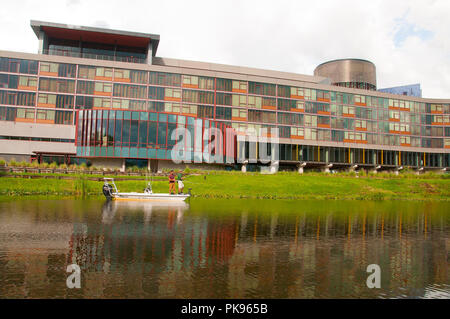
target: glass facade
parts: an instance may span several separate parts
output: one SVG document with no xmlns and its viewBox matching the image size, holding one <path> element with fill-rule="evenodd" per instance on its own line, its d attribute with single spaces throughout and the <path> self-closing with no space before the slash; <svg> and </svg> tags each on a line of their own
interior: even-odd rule
<svg viewBox="0 0 450 319">
<path fill-rule="evenodd" d="M 235 156 L 230 144 L 234 147 L 235 137 L 231 128 L 223 123 L 188 116 L 157 112 L 133 111 L 98 110 L 85 110 L 78 113 L 76 146 L 77 144 L 77 156 L 84 157 L 116 157 L 140 159 L 153 159 L 172 160 L 172 151 L 177 143 L 183 146 L 184 151 L 175 156 L 184 161 L 203 163 L 204 158 L 213 155 L 219 163 L 234 162 Z M 214 133 L 212 129 L 218 129 Z"/>
<path fill-rule="evenodd" d="M 425 103 L 422 98 L 408 99 L 373 96 L 370 91 L 353 94 L 339 91 L 339 87 L 333 86 L 328 90 L 194 75 L 98 66 L 17 59 L 8 57 L 0 57 L 0 121 L 7 121 L 69 125 L 76 125 L 76 110 L 90 110 L 98 112 L 93 114 L 108 114 L 104 121 L 117 121 L 109 116 L 121 114 L 138 114 L 138 119 L 123 122 L 121 129 L 132 137 L 141 130 L 140 123 L 136 129 L 132 121 L 141 121 L 141 114 L 173 116 L 175 125 L 179 124 L 178 119 L 201 119 L 203 123 L 213 123 L 233 128 L 237 134 L 250 133 L 261 137 L 267 129 L 278 128 L 279 136 L 291 140 L 283 145 L 286 156 L 281 160 L 301 160 L 316 161 L 324 150 L 314 151 L 309 146 L 297 145 L 302 140 L 319 144 L 326 141 L 329 145 L 327 161 L 338 161 L 347 162 L 345 152 L 349 149 L 363 149 L 364 163 L 378 153 L 375 163 L 381 163 L 381 146 L 395 148 L 406 154 L 417 152 L 416 159 L 410 162 L 427 165 L 436 159 L 440 166 L 448 166 L 448 155 L 450 147 L 450 103 Z M 163 122 L 158 119 L 153 122 L 167 124 L 165 129 L 155 128 L 148 124 L 148 139 L 142 143 L 133 139 L 128 140 L 129 135 L 120 135 L 121 144 L 116 145 L 118 135 L 106 135 L 106 144 L 81 144 L 83 156 L 115 156 L 135 158 L 151 158 L 170 159 L 167 150 L 171 147 L 166 137 L 163 142 L 163 132 L 170 133 L 172 121 Z M 298 148 L 308 154 L 318 154 L 313 156 L 299 153 Z M 402 163 L 405 157 L 401 156 L 395 163 Z M 127 147 L 128 151 L 115 149 Z M 387 157 L 383 165 L 391 161 Z M 354 162 L 357 155 L 349 159 Z"/>
</svg>

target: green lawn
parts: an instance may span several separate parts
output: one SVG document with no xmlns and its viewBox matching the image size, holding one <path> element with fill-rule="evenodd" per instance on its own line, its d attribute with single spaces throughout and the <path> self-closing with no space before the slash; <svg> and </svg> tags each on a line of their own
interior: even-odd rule
<svg viewBox="0 0 450 319">
<path fill-rule="evenodd" d="M 448 200 L 450 196 L 450 179 L 436 176 L 416 178 L 412 176 L 403 178 L 368 176 L 339 175 L 280 173 L 273 175 L 266 175 L 251 173 L 219 173 L 215 172 L 207 175 L 191 175 L 185 177 L 185 191 L 192 187 L 192 194 L 197 197 L 208 198 L 262 198 L 285 199 L 322 199 L 393 200 L 397 199 L 408 200 Z M 97 196 L 101 195 L 102 182 L 85 180 L 82 177 L 76 180 L 31 179 L 0 177 L 0 195 L 20 195 Z M 145 181 L 129 180 L 116 182 L 120 191 L 143 191 L 146 185 Z M 152 184 L 154 192 L 168 192 L 168 181 L 154 181 Z"/>
</svg>

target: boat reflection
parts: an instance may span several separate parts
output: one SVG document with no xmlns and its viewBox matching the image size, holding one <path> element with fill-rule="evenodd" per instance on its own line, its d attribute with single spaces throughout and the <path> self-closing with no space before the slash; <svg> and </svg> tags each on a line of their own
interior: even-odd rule
<svg viewBox="0 0 450 319">
<path fill-rule="evenodd" d="M 149 223 L 153 214 L 164 213 L 170 216 L 176 215 L 176 223 L 179 224 L 183 222 L 183 213 L 189 209 L 189 204 L 182 202 L 175 203 L 157 202 L 152 203 L 143 201 L 106 201 L 102 207 L 102 224 L 112 224 L 116 216 L 122 216 L 125 214 L 143 213 L 144 223 Z"/>
</svg>

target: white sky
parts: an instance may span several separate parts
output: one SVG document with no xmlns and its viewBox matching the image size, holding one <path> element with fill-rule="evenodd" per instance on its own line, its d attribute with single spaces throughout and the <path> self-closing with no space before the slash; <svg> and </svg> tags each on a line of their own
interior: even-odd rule
<svg viewBox="0 0 450 319">
<path fill-rule="evenodd" d="M 294 1 L 272 0 L 241 1 L 231 0 L 188 1 L 154 0 L 139 1 L 129 0 L 87 1 L 83 0 L 37 1 L 16 0 L 1 2 L 0 21 L 1 50 L 36 53 L 38 42 L 29 24 L 31 19 L 78 25 L 105 27 L 122 30 L 161 34 L 157 56 L 252 67 L 306 74 L 312 74 L 317 65 L 327 60 L 349 57 L 367 59 L 375 63 L 377 71 L 378 88 L 421 83 L 424 97 L 437 98 L 450 98 L 450 0 L 438 0 L 353 1 L 347 0 Z"/>
</svg>

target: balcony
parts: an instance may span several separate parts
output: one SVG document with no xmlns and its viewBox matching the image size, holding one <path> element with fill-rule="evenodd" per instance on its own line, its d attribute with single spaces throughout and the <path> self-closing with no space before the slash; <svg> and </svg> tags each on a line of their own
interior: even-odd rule
<svg viewBox="0 0 450 319">
<path fill-rule="evenodd" d="M 67 50 L 42 50 L 38 52 L 41 54 L 50 55 L 63 56 L 77 58 L 82 58 L 98 60 L 111 61 L 119 62 L 136 63 L 145 64 L 147 60 L 139 57 L 125 56 L 103 55 L 96 54 L 86 53 L 75 52 Z"/>
</svg>

